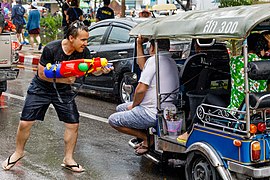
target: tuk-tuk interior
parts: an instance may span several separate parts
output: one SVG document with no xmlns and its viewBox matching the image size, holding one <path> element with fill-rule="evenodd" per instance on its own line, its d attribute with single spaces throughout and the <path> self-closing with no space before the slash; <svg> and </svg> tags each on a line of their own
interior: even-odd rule
<svg viewBox="0 0 270 180">
<path fill-rule="evenodd" d="M 246 134 L 246 123 L 244 119 L 246 113 L 244 108 L 245 100 L 237 111 L 231 110 L 226 108 L 230 103 L 231 87 L 230 64 L 230 55 L 225 43 L 216 42 L 214 39 L 193 39 L 191 45 L 190 55 L 187 59 L 182 59 L 179 61 L 184 63 L 180 64 L 179 73 L 181 87 L 180 88 L 181 98 L 179 102 L 178 107 L 185 112 L 185 121 L 186 126 L 189 126 L 193 118 L 199 118 L 204 126 L 214 127 L 223 131 L 238 133 L 242 135 Z M 261 108 L 270 105 L 268 98 L 264 98 L 264 100 L 256 106 L 260 97 L 265 96 L 268 92 L 262 93 L 250 93 L 250 99 L 251 107 L 256 108 L 251 114 L 251 123 L 258 125 L 259 122 L 262 122 L 257 120 L 265 117 L 265 123 L 267 123 L 266 112 Z M 248 65 L 253 69 L 248 72 L 254 72 L 253 76 L 249 75 L 250 78 L 254 79 L 259 79 L 258 74 L 259 75 L 263 73 L 260 78 L 261 79 L 265 78 L 268 79 L 269 72 L 268 63 L 260 64 L 260 62 L 253 62 Z M 211 95 L 215 95 L 205 101 L 205 97 Z M 164 134 L 166 138 L 166 129 Z M 182 133 L 186 129 L 182 129 Z M 214 43 L 208 43 L 212 41 Z"/>
<path fill-rule="evenodd" d="M 208 112 L 216 111 L 217 114 L 211 114 L 215 117 L 210 120 L 203 121 L 204 124 L 212 127 L 216 125 L 218 129 L 225 130 L 232 132 L 241 132 L 243 135 L 244 125 L 246 123 L 239 119 L 239 116 L 243 117 L 245 113 L 239 106 L 239 111 L 231 114 L 229 110 L 225 108 L 230 104 L 231 85 L 230 66 L 230 55 L 225 42 L 215 40 L 211 38 L 205 39 L 192 39 L 189 43 L 186 39 L 182 43 L 179 41 L 171 41 L 171 57 L 174 58 L 178 65 L 179 72 L 180 86 L 179 88 L 180 92 L 179 99 L 175 105 L 179 108 L 180 113 L 184 113 L 185 121 L 183 124 L 182 133 L 186 130 L 185 127 L 189 126 L 195 116 L 197 116 L 196 111 L 198 107 L 204 102 L 203 106 Z M 167 126 L 164 126 L 161 136 L 167 137 L 168 133 L 166 130 Z M 208 98 L 206 103 L 203 98 L 210 94 L 215 96 L 215 98 Z M 137 74 L 139 78 L 138 66 L 134 65 L 134 70 Z M 169 137 L 169 139 L 174 141 L 176 140 Z M 145 48 L 145 53 L 148 51 Z M 222 111 L 222 116 L 219 115 Z M 236 124 L 242 124 L 237 126 Z"/>
<path fill-rule="evenodd" d="M 196 113 L 197 106 L 201 103 L 205 96 L 209 93 L 215 94 L 221 97 L 223 106 L 224 107 L 228 106 L 229 103 L 230 91 L 229 55 L 225 43 L 217 42 L 213 39 L 194 39 L 190 41 L 189 50 L 188 49 L 189 54 L 186 59 L 186 54 L 182 53 L 183 51 L 187 51 L 182 44 L 179 55 L 182 55 L 182 58 L 175 56 L 176 52 L 175 44 L 172 42 L 172 56 L 176 61 L 179 67 L 180 91 L 181 95 L 177 105 L 181 110 L 185 112 L 185 124 L 189 126 L 193 118 Z M 215 104 L 213 99 L 213 104 Z"/>
</svg>

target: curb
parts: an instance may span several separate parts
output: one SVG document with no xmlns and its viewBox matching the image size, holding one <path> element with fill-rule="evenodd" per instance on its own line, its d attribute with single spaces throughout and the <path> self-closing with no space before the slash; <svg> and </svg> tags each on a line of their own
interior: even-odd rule
<svg viewBox="0 0 270 180">
<path fill-rule="evenodd" d="M 40 59 L 40 55 L 24 55 L 23 53 L 19 53 L 19 64 L 28 65 L 38 65 Z"/>
</svg>

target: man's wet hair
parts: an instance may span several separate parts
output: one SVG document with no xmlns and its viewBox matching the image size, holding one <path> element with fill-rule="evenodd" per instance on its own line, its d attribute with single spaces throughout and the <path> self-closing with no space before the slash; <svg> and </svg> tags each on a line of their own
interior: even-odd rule
<svg viewBox="0 0 270 180">
<path fill-rule="evenodd" d="M 159 50 L 164 50 L 169 51 L 170 47 L 170 40 L 168 39 L 157 39 L 158 47 Z M 150 40 L 151 45 L 154 46 L 155 46 L 155 42 L 152 38 L 152 40 Z"/>
<path fill-rule="evenodd" d="M 78 7 L 78 3 L 77 0 L 75 0 L 77 1 L 73 0 L 69 2 L 70 6 L 73 6 Z"/>
<path fill-rule="evenodd" d="M 70 35 L 74 37 L 75 39 L 78 35 L 78 31 L 80 30 L 88 32 L 88 27 L 82 22 L 78 20 L 77 20 L 73 22 L 69 25 L 65 38 L 66 36 L 66 40 L 67 38 L 68 40 Z"/>
<path fill-rule="evenodd" d="M 105 5 L 109 5 L 110 4 L 110 0 L 103 0 L 104 4 Z"/>
</svg>

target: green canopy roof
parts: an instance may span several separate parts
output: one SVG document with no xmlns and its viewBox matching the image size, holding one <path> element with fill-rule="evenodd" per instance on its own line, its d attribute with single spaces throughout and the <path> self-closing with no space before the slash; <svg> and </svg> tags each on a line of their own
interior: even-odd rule
<svg viewBox="0 0 270 180">
<path fill-rule="evenodd" d="M 141 23 L 131 30 L 130 35 L 133 36 L 137 36 L 140 34 L 145 37 L 154 38 L 158 39 L 161 38 L 223 38 L 244 39 L 250 32 L 255 27 L 260 23 L 268 27 L 270 31 L 270 22 L 265 20 L 270 19 L 270 4 L 258 4 L 260 5 L 241 6 L 213 9 L 214 10 L 192 11 L 183 12 L 171 16 L 154 19 L 146 22 Z"/>
</svg>

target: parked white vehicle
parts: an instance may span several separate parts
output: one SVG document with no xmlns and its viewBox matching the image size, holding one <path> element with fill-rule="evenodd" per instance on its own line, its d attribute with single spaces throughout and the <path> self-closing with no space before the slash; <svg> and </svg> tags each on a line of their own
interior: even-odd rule
<svg viewBox="0 0 270 180">
<path fill-rule="evenodd" d="M 19 56 L 17 50 L 16 52 L 16 47 L 17 49 L 19 44 L 17 41 L 16 34 L 14 33 L 3 33 L 1 34 L 0 35 L 0 45 L 1 49 L 0 56 L 0 97 L 3 91 L 4 92 L 5 92 L 7 88 L 7 80 L 12 80 L 17 78 L 19 71 L 20 70 L 16 68 L 16 63 L 18 62 Z"/>
</svg>

